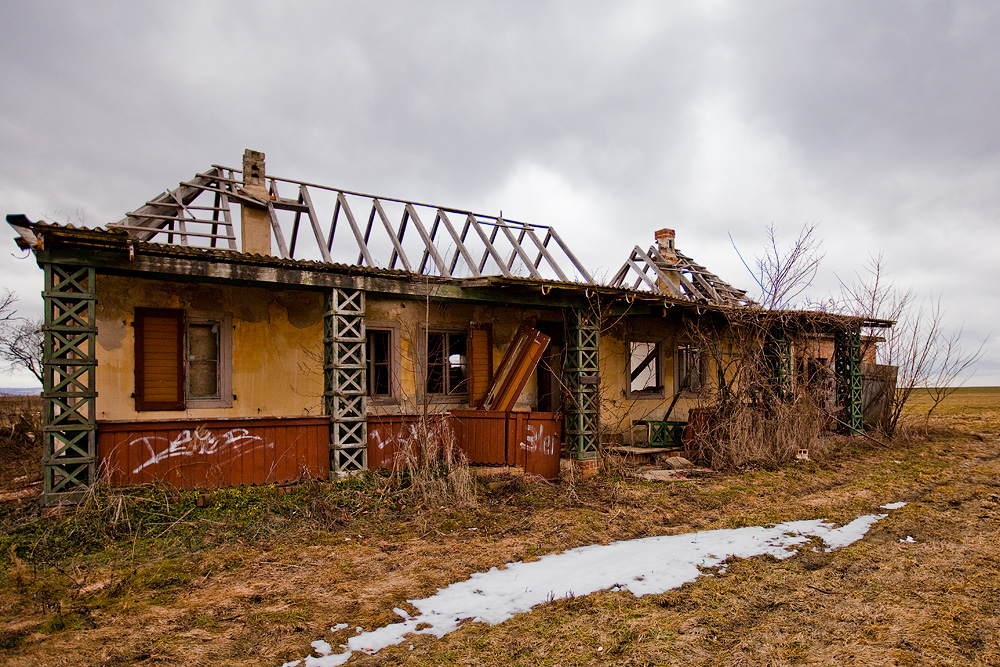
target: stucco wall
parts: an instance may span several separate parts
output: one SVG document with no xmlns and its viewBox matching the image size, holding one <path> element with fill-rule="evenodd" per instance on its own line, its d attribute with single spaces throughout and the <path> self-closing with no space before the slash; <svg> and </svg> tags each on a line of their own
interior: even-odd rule
<svg viewBox="0 0 1000 667">
<path fill-rule="evenodd" d="M 274 417 L 322 414 L 323 375 L 322 370 L 323 349 L 322 294 L 314 292 L 170 282 L 100 275 L 97 281 L 98 364 L 96 374 L 98 419 L 105 420 Z M 230 408 L 204 408 L 179 411 L 136 411 L 134 398 L 134 314 L 137 307 L 167 308 L 228 313 L 232 319 L 232 393 L 236 396 Z"/>
<path fill-rule="evenodd" d="M 600 372 L 601 386 L 600 416 L 602 432 L 606 434 L 620 434 L 626 442 L 630 441 L 632 424 L 638 420 L 663 420 L 675 394 L 675 346 L 681 338 L 681 324 L 674 320 L 651 316 L 630 318 L 606 325 L 600 341 Z M 659 395 L 629 395 L 628 354 L 630 341 L 660 341 L 663 389 Z M 683 421 L 687 419 L 689 409 L 705 402 L 709 394 L 699 396 L 681 395 L 670 414 L 670 421 Z M 714 365 L 710 364 L 707 375 L 710 381 L 713 376 Z"/>
<path fill-rule="evenodd" d="M 423 361 L 424 332 L 428 327 L 432 330 L 466 331 L 471 322 L 483 322 L 492 324 L 493 360 L 494 370 L 498 367 L 508 346 L 524 320 L 562 322 L 561 312 L 521 308 L 507 308 L 493 304 L 431 303 L 384 298 L 370 293 L 366 299 L 367 323 L 369 327 L 390 327 L 397 331 L 399 340 L 398 363 L 400 389 L 397 401 L 383 402 L 369 401 L 369 412 L 379 414 L 414 414 L 422 409 L 424 384 Z M 529 410 L 535 406 L 537 399 L 537 379 L 534 373 L 519 398 L 514 410 Z M 428 403 L 428 409 L 433 412 L 468 406 L 467 393 L 447 399 L 435 398 Z"/>
</svg>

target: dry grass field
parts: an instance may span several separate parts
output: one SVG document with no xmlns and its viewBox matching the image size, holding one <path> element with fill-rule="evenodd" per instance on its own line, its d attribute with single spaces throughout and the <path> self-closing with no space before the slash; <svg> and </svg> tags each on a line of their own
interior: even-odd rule
<svg viewBox="0 0 1000 667">
<path fill-rule="evenodd" d="M 502 477 L 478 486 L 475 506 L 430 503 L 378 476 L 327 485 L 307 485 L 287 493 L 269 488 L 222 491 L 205 507 L 197 507 L 194 495 L 153 488 L 113 491 L 98 488 L 87 505 L 70 514 L 42 519 L 31 502 L 9 501 L 0 506 L 0 663 L 11 665 L 276 665 L 308 655 L 312 640 L 323 639 L 336 646 L 361 627 L 368 630 L 397 620 L 391 609 L 489 567 L 591 543 L 816 518 L 846 522 L 890 502 L 907 501 L 853 545 L 830 552 L 806 550 L 790 559 L 757 558 L 731 561 L 725 570 L 666 593 L 637 598 L 623 591 L 550 602 L 496 627 L 470 623 L 440 640 L 424 636 L 372 656 L 354 655 L 349 665 L 1000 665 L 1000 389 L 965 389 L 948 400 L 924 428 L 920 395 L 911 407 L 905 437 L 888 449 L 862 438 L 832 438 L 828 458 L 763 470 L 708 474 L 683 482 L 641 482 L 620 466 L 592 478 L 549 485 Z M 6 460 L 22 472 L 3 481 L 38 473 L 30 460 Z"/>
</svg>

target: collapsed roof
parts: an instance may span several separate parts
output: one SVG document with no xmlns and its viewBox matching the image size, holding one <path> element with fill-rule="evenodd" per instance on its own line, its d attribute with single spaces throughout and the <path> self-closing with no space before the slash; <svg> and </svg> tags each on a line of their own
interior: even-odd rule
<svg viewBox="0 0 1000 667">
<path fill-rule="evenodd" d="M 458 279 L 498 276 L 599 286 L 554 228 L 443 206 L 365 194 L 266 174 L 263 153 L 247 150 L 244 155 L 242 170 L 216 165 L 152 199 L 117 222 L 107 225 L 108 231 L 121 230 L 137 241 L 186 247 L 274 255 L 284 260 L 309 260 L 354 266 L 406 271 L 413 274 Z M 673 230 L 657 231 L 657 244 L 644 251 L 636 245 L 626 262 L 605 287 L 643 292 L 673 300 L 727 306 L 750 304 L 745 292 L 730 285 L 673 247 Z M 263 223 L 255 229 L 250 225 L 254 216 Z"/>
</svg>

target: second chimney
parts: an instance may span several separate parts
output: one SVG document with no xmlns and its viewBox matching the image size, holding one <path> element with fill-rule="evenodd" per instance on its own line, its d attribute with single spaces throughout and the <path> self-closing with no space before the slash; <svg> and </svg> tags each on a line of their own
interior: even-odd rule
<svg viewBox="0 0 1000 667">
<path fill-rule="evenodd" d="M 243 192 L 262 201 L 260 206 L 242 202 L 241 211 L 242 252 L 265 255 L 271 255 L 271 226 L 270 215 L 265 203 L 270 197 L 265 184 L 265 153 L 246 149 L 243 158 Z"/>
<path fill-rule="evenodd" d="M 656 249 L 663 261 L 663 265 L 660 267 L 669 279 L 669 283 L 665 284 L 663 280 L 657 280 L 658 287 L 663 294 L 674 296 L 682 296 L 681 283 L 679 273 L 671 268 L 678 263 L 678 257 L 675 248 L 675 230 L 665 228 L 655 231 L 654 236 L 657 245 Z"/>
</svg>

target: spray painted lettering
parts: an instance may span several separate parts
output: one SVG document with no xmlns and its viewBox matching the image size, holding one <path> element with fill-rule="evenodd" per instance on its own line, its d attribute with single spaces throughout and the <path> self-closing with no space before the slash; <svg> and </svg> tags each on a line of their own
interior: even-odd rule
<svg viewBox="0 0 1000 667">
<path fill-rule="evenodd" d="M 145 448 L 149 455 L 148 459 L 133 470 L 133 474 L 168 459 L 200 455 L 213 455 L 221 452 L 228 462 L 259 448 L 274 449 L 274 443 L 268 442 L 258 436 L 251 435 L 246 428 L 238 428 L 220 432 L 198 428 L 194 430 L 183 430 L 172 439 L 161 436 L 147 436 L 131 441 L 129 447 L 139 446 Z"/>
<path fill-rule="evenodd" d="M 526 451 L 532 453 L 540 453 L 544 455 L 553 455 L 560 441 L 555 434 L 545 434 L 543 425 L 527 424 L 527 428 L 526 443 L 520 443 L 520 447 Z"/>
</svg>

